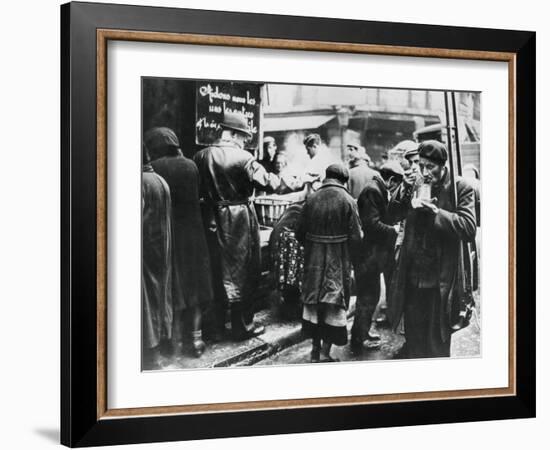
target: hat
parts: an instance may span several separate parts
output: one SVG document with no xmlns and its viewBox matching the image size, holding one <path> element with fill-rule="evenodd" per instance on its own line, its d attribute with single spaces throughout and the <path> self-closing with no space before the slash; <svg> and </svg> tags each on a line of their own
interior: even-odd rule
<svg viewBox="0 0 550 450">
<path fill-rule="evenodd" d="M 165 127 L 155 127 L 150 129 L 145 133 L 144 138 L 145 147 L 146 146 L 150 153 L 156 154 L 158 150 L 159 150 L 165 147 L 172 147 L 179 148 L 180 146 L 179 141 L 174 131 L 169 128 Z"/>
<path fill-rule="evenodd" d="M 274 143 L 276 142 L 274 138 L 275 137 L 269 136 L 265 136 L 263 139 L 263 144 Z"/>
<path fill-rule="evenodd" d="M 418 149 L 419 145 L 417 142 L 410 140 L 405 140 L 398 143 L 392 150 L 397 153 L 402 153 L 405 158 L 413 156 L 418 154 Z"/>
<path fill-rule="evenodd" d="M 320 134 L 314 133 L 307 135 L 303 141 L 303 144 L 307 147 L 308 147 L 314 144 L 320 144 L 321 142 Z"/>
<path fill-rule="evenodd" d="M 440 165 L 445 164 L 448 158 L 447 150 L 444 144 L 438 141 L 434 140 L 427 140 L 420 143 L 418 150 L 420 156 L 424 158 L 428 159 Z"/>
<path fill-rule="evenodd" d="M 414 149 L 406 150 L 403 155 L 404 158 L 409 158 L 415 156 L 419 154 L 418 149 L 417 147 L 416 149 Z"/>
<path fill-rule="evenodd" d="M 229 112 L 225 111 L 224 114 L 222 123 L 219 125 L 223 128 L 230 129 L 245 134 L 250 138 L 253 136 L 248 126 L 247 120 L 244 114 L 239 113 L 235 112 Z"/>
<path fill-rule="evenodd" d="M 382 165 L 380 169 L 381 173 L 385 172 L 392 175 L 396 175 L 402 177 L 403 177 L 404 173 L 404 171 L 400 163 L 396 160 L 389 160 Z"/>
<path fill-rule="evenodd" d="M 347 168 L 343 164 L 339 163 L 335 163 L 328 166 L 326 170 L 326 178 L 335 179 L 340 181 L 345 184 L 349 178 L 349 172 Z"/>
</svg>

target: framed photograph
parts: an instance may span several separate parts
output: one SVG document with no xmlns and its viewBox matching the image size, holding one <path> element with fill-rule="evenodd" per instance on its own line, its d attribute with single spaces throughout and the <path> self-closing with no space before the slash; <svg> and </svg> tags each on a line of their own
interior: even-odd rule
<svg viewBox="0 0 550 450">
<path fill-rule="evenodd" d="M 71 3 L 61 6 L 62 118 L 61 442 L 72 447 L 533 417 L 535 413 L 535 183 L 535 32 L 85 3 Z"/>
</svg>

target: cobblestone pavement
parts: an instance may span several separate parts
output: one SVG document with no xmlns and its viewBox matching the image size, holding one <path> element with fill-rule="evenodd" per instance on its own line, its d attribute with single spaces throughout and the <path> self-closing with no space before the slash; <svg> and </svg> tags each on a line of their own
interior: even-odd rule
<svg viewBox="0 0 550 450">
<path fill-rule="evenodd" d="M 207 341 L 207 348 L 201 358 L 194 358 L 188 345 L 184 346 L 175 353 L 164 354 L 160 359 L 160 367 L 152 370 L 207 369 L 205 368 L 259 365 L 305 364 L 310 362 L 311 341 L 302 341 L 300 330 L 301 326 L 297 315 L 281 309 L 281 305 L 273 301 L 270 307 L 257 313 L 254 320 L 266 326 L 266 334 L 240 342 L 233 342 L 226 336 L 219 342 Z M 367 350 L 358 354 L 350 351 L 349 346 L 334 347 L 330 355 L 343 361 L 360 361 L 400 359 L 399 351 L 405 342 L 404 336 L 394 333 L 386 326 L 379 325 L 374 327 L 381 336 L 381 347 L 375 350 Z M 455 333 L 452 338 L 451 353 L 452 357 L 474 357 L 480 355 L 479 301 L 478 307 L 470 326 Z M 348 328 L 351 328 L 356 298 L 352 297 L 350 302 Z"/>
<path fill-rule="evenodd" d="M 331 352 L 331 356 L 342 361 L 365 361 L 378 360 L 401 359 L 399 352 L 405 341 L 404 336 L 394 333 L 387 327 L 376 326 L 375 328 L 381 336 L 381 345 L 379 349 L 373 350 L 365 350 L 358 354 L 350 351 L 349 345 L 338 347 L 334 346 Z M 479 308 L 469 326 L 453 334 L 451 345 L 451 357 L 476 357 L 480 356 L 481 345 L 480 341 Z M 305 364 L 310 362 L 311 341 L 307 340 L 299 343 L 257 363 L 259 365 Z M 351 327 L 352 319 L 348 323 L 348 331 Z"/>
</svg>

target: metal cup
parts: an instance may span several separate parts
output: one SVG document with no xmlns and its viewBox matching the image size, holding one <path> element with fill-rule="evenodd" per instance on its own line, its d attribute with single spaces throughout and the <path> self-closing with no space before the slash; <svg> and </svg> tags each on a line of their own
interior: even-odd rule
<svg viewBox="0 0 550 450">
<path fill-rule="evenodd" d="M 418 198 L 421 200 L 430 201 L 431 199 L 431 184 L 427 183 L 424 183 L 420 185 L 418 192 Z"/>
</svg>

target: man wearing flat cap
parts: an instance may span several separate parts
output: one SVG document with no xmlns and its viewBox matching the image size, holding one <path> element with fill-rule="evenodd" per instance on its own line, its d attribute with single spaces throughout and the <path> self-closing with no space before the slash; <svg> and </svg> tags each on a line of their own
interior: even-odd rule
<svg viewBox="0 0 550 450">
<path fill-rule="evenodd" d="M 356 351 L 375 348 L 380 345 L 380 336 L 370 333 L 371 324 L 374 311 L 379 300 L 381 287 L 380 275 L 384 273 L 386 286 L 388 286 L 394 246 L 399 227 L 395 225 L 389 213 L 390 192 L 402 183 L 403 175 L 403 169 L 397 161 L 392 160 L 383 164 L 380 170 L 380 175 L 367 182 L 358 199 L 358 210 L 361 221 L 364 236 L 362 241 L 359 262 L 355 271 L 357 293 L 356 310 L 351 335 L 351 350 Z"/>
<path fill-rule="evenodd" d="M 454 306 L 459 300 L 460 290 L 457 282 L 462 242 L 475 240 L 476 228 L 473 187 L 465 180 L 459 177 L 455 180 L 456 202 L 451 184 L 451 178 L 447 165 L 448 156 L 446 146 L 439 141 L 429 140 L 421 143 L 418 150 L 420 159 L 419 164 L 424 183 L 418 195 L 413 195 L 411 186 L 403 192 L 403 197 L 389 205 L 395 207 L 394 212 L 406 219 L 405 234 L 396 270 L 392 277 L 388 305 L 388 312 L 395 329 L 404 315 L 407 358 L 450 357 L 450 342 L 452 330 L 449 319 Z M 430 191 L 429 195 L 421 194 Z"/>
<path fill-rule="evenodd" d="M 356 261 L 357 253 L 361 240 L 361 229 L 355 201 L 344 186 L 349 178 L 349 171 L 342 163 L 330 165 L 326 170 L 326 175 L 321 187 L 307 198 L 297 225 L 296 237 L 304 246 L 304 277 L 302 286 L 303 320 L 303 331 L 306 336 L 312 338 L 311 362 L 331 362 L 335 360 L 329 355 L 332 344 L 343 345 L 347 343 L 346 313 L 350 295 L 352 261 Z"/>
<path fill-rule="evenodd" d="M 389 153 L 396 156 L 398 161 L 399 159 L 404 170 L 404 178 L 407 180 L 407 184 L 416 183 L 417 186 L 421 181 L 421 177 L 419 169 L 419 162 L 420 158 L 418 153 L 419 143 L 411 140 L 403 140 L 390 150 Z"/>
<path fill-rule="evenodd" d="M 245 142 L 252 136 L 248 126 L 247 120 L 243 114 L 226 112 L 221 127 L 221 135 L 219 140 L 211 146 L 199 151 L 194 158 L 199 170 L 201 181 L 201 191 L 207 207 L 207 221 L 209 229 L 215 236 L 214 253 L 219 256 L 212 265 L 219 268 L 219 274 L 214 274 L 215 281 L 221 279 L 223 287 L 219 290 L 230 307 L 232 333 L 235 341 L 260 334 L 264 331 L 262 326 L 254 324 L 252 299 L 258 284 L 260 273 L 260 248 L 259 225 L 251 198 L 254 186 L 267 187 L 274 190 L 280 185 L 280 178 L 272 173 L 268 173 L 254 157 L 244 149 Z M 223 326 L 223 321 L 219 325 L 221 330 Z"/>
</svg>

